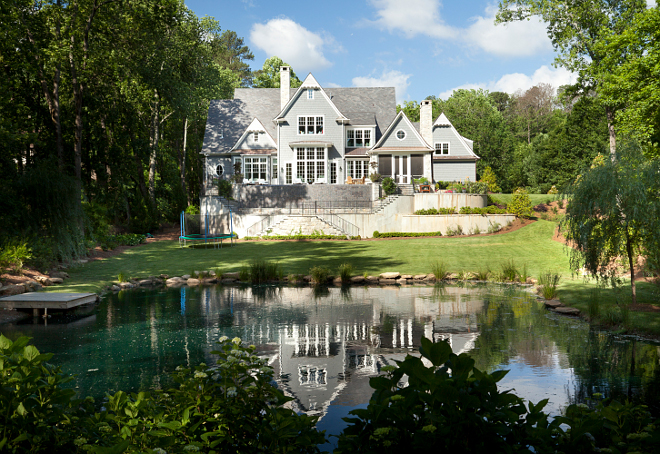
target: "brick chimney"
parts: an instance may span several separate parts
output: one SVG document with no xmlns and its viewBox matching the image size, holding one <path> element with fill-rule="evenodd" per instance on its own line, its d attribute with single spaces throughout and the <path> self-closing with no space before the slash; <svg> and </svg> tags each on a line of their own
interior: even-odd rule
<svg viewBox="0 0 660 454">
<path fill-rule="evenodd" d="M 286 66 L 280 66 L 280 89 L 281 111 L 289 101 L 290 97 L 290 67 Z"/>
<path fill-rule="evenodd" d="M 432 100 L 422 100 L 420 106 L 420 134 L 428 144 L 432 147 L 434 146 L 433 142 L 432 125 L 433 127 L 432 112 Z"/>
</svg>

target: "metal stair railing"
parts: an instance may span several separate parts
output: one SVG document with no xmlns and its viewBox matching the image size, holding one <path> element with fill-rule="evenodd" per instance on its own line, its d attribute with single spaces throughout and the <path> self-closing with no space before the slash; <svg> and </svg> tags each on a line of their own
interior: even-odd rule
<svg viewBox="0 0 660 454">
<path fill-rule="evenodd" d="M 347 235 L 351 237 L 358 236 L 360 235 L 360 230 L 357 226 L 342 218 L 335 214 L 317 214 L 318 217 L 335 228 L 343 232 Z"/>
<path fill-rule="evenodd" d="M 246 230 L 246 236 L 258 236 L 262 232 L 272 225 L 272 222 L 275 216 L 271 215 L 266 215 L 264 218 L 250 226 Z"/>
</svg>

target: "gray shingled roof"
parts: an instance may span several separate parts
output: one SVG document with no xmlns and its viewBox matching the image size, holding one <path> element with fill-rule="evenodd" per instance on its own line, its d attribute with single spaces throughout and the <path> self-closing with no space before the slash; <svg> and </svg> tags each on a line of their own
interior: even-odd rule
<svg viewBox="0 0 660 454">
<path fill-rule="evenodd" d="M 222 153 L 230 150 L 254 118 L 258 118 L 275 141 L 277 141 L 276 125 L 272 121 L 280 112 L 280 88 L 237 88 L 233 100 L 215 100 L 210 102 L 202 153 Z M 365 87 L 363 88 L 329 88 L 324 90 L 339 110 L 351 120 L 349 124 L 358 125 L 376 124 L 376 141 L 393 120 L 396 115 L 395 89 L 391 87 Z M 291 88 L 291 97 L 297 91 Z"/>
</svg>

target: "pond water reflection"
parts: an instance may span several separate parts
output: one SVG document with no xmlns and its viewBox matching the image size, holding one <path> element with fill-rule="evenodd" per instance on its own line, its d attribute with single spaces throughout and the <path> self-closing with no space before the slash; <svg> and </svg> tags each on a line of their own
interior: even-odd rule
<svg viewBox="0 0 660 454">
<path fill-rule="evenodd" d="M 294 399 L 294 409 L 321 416 L 319 427 L 336 434 L 344 424 L 341 420 L 353 408 L 365 406 L 371 394 L 369 378 L 379 373 L 381 367 L 416 351 L 422 337 L 449 342 L 455 353 L 469 352 L 480 369 L 491 371 L 502 367 L 511 371 L 500 384 L 533 402 L 549 397 L 548 411 L 555 415 L 570 402 L 581 402 L 596 392 L 646 401 L 657 415 L 660 389 L 659 345 L 631 338 L 623 338 L 594 330 L 580 320 L 550 314 L 531 294 L 511 286 L 472 286 L 464 287 L 423 286 L 330 288 L 286 287 L 212 287 L 127 291 L 108 296 L 88 316 L 53 316 L 46 327 L 42 320 L 0 327 L 2 333 L 12 338 L 27 334 L 41 351 L 55 353 L 54 362 L 76 377 L 74 382 L 80 394 L 101 397 L 107 392 L 126 391 L 167 386 L 167 374 L 180 364 L 213 363 L 214 342 L 221 336 L 238 337 L 255 346 L 274 368 L 279 386 Z"/>
</svg>

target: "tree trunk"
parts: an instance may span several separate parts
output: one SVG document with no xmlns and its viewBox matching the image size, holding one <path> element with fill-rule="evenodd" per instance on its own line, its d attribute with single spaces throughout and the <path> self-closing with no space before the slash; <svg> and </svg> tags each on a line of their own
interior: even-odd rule
<svg viewBox="0 0 660 454">
<path fill-rule="evenodd" d="M 616 152 L 616 135 L 614 127 L 614 117 L 615 115 L 614 111 L 611 107 L 607 106 L 606 109 L 607 122 L 608 124 L 609 140 L 610 154 L 612 159 L 614 159 Z"/>
<path fill-rule="evenodd" d="M 150 201 L 155 207 L 155 179 L 157 155 L 157 151 L 159 139 L 159 130 L 160 122 L 159 113 L 160 109 L 159 96 L 157 90 L 154 90 L 154 97 L 151 130 L 150 147 L 149 174 L 148 178 L 149 196 Z"/>
<path fill-rule="evenodd" d="M 632 302 L 633 305 L 637 304 L 636 295 L 635 276 L 633 251 L 632 242 L 625 226 L 626 230 L 626 248 L 629 261 L 630 270 L 631 278 Z"/>
<path fill-rule="evenodd" d="M 188 205 L 191 205 L 191 201 L 190 194 L 188 194 L 186 180 L 186 153 L 187 139 L 188 119 L 187 115 L 184 120 L 183 142 L 182 151 L 182 157 L 180 170 L 181 174 L 181 180 L 182 188 L 187 199 Z"/>
</svg>

